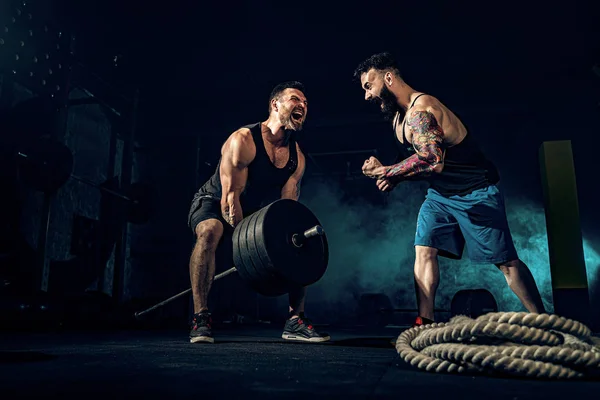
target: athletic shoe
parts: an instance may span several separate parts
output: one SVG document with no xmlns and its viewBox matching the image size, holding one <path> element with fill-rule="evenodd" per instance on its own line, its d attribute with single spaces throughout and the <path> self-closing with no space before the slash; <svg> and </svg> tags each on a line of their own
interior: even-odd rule
<svg viewBox="0 0 600 400">
<path fill-rule="evenodd" d="M 214 340 L 212 336 L 212 321 L 211 314 L 205 311 L 195 314 L 192 323 L 192 327 L 190 333 L 190 343 L 197 343 L 201 342 L 214 343 Z"/>
<path fill-rule="evenodd" d="M 310 320 L 306 317 L 300 316 L 300 317 L 286 320 L 284 331 L 282 335 L 283 339 L 294 341 L 315 342 L 324 342 L 330 340 L 329 334 L 325 333 L 318 333 L 314 328 Z"/>
</svg>

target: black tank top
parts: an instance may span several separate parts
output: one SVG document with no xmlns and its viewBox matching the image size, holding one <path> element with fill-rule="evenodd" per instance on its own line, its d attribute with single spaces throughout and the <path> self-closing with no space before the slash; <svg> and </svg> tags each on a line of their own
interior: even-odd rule
<svg viewBox="0 0 600 400">
<path fill-rule="evenodd" d="M 244 126 L 251 130 L 256 149 L 255 159 L 248 165 L 248 178 L 245 188 L 240 197 L 243 214 L 247 216 L 281 197 L 281 190 L 292 174 L 296 171 L 298 160 L 295 140 L 292 135 L 289 140 L 289 160 L 283 168 L 277 168 L 271 161 L 266 151 L 262 136 L 261 122 Z M 219 171 L 221 160 L 220 158 L 215 172 L 196 194 L 194 198 L 210 198 L 221 201 L 222 190 Z"/>
<path fill-rule="evenodd" d="M 441 173 L 432 173 L 426 180 L 431 188 L 437 191 L 443 196 L 464 195 L 481 188 L 496 184 L 500 179 L 496 166 L 486 158 L 467 128 L 467 135 L 460 143 L 446 149 L 444 160 L 444 167 Z M 398 140 L 394 125 L 394 138 L 400 150 L 403 160 L 415 154 L 415 149 L 406 139 L 405 131 L 406 121 L 404 121 L 402 129 L 403 143 Z M 417 99 L 426 94 L 421 94 L 415 98 L 409 109 L 413 107 Z"/>
</svg>

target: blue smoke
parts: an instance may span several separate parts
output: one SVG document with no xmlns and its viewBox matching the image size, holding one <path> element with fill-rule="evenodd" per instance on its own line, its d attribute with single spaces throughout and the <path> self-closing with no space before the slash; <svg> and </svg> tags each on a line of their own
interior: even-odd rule
<svg viewBox="0 0 600 400">
<path fill-rule="evenodd" d="M 413 241 L 418 210 L 424 198 L 425 188 L 422 183 L 409 183 L 398 187 L 389 195 L 387 206 L 375 205 L 371 202 L 355 199 L 351 202 L 344 200 L 344 193 L 338 184 L 327 182 L 308 182 L 304 187 L 301 201 L 309 207 L 319 219 L 327 233 L 330 250 L 330 260 L 328 270 L 322 279 L 310 288 L 307 300 L 307 311 L 318 309 L 323 318 L 337 319 L 351 316 L 354 311 L 360 294 L 377 292 L 387 294 L 395 308 L 416 308 L 412 273 L 414 261 Z M 506 198 L 507 214 L 514 242 L 520 257 L 530 268 L 540 290 L 547 312 L 553 312 L 552 293 L 544 210 L 542 205 L 535 204 L 525 199 Z M 463 289 L 487 289 L 494 295 L 500 311 L 524 311 L 523 306 L 507 285 L 503 274 L 493 265 L 472 264 L 465 253 L 462 260 L 440 259 L 441 280 L 436 299 L 436 308 L 449 309 L 451 300 L 457 291 Z M 600 270 L 600 256 L 590 245 L 589 240 L 583 240 L 590 292 L 594 291 L 598 285 L 598 274 Z"/>
</svg>

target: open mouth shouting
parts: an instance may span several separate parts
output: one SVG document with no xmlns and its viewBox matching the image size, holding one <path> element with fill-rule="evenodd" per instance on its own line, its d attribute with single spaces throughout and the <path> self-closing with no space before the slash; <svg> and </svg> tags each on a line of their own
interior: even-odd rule
<svg viewBox="0 0 600 400">
<path fill-rule="evenodd" d="M 293 112 L 292 110 L 291 117 L 292 121 L 296 123 L 302 123 L 303 118 L 304 116 L 304 112 L 301 110 L 294 110 Z"/>
</svg>

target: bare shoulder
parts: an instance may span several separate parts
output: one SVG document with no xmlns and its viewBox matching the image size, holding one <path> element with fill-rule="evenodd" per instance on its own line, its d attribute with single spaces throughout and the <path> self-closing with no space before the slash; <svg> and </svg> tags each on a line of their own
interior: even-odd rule
<svg viewBox="0 0 600 400">
<path fill-rule="evenodd" d="M 450 143 L 455 143 L 460 141 L 466 134 L 466 129 L 458 117 L 444 104 L 434 96 L 426 95 L 419 98 L 407 116 L 407 124 L 418 131 L 427 129 L 432 130 L 437 130 L 443 134 L 444 140 Z"/>
<path fill-rule="evenodd" d="M 229 156 L 233 158 L 235 162 L 240 161 L 246 164 L 250 162 L 255 157 L 256 148 L 251 131 L 247 128 L 241 128 L 231 133 L 223 145 L 221 152 L 223 156 Z"/>
<path fill-rule="evenodd" d="M 237 130 L 232 133 L 227 140 L 229 142 L 236 145 L 250 146 L 254 146 L 254 142 L 251 130 L 245 127 Z"/>
<path fill-rule="evenodd" d="M 229 135 L 222 147 L 222 153 L 223 153 L 229 150 L 248 147 L 253 148 L 255 147 L 254 141 L 250 129 L 246 128 L 240 128 Z"/>
<path fill-rule="evenodd" d="M 443 117 L 445 108 L 443 104 L 435 97 L 431 95 L 426 94 L 419 97 L 416 101 L 414 105 L 409 112 L 407 116 L 409 118 L 417 118 L 419 119 L 429 117 L 429 118 L 434 117 L 440 124 Z"/>
</svg>

